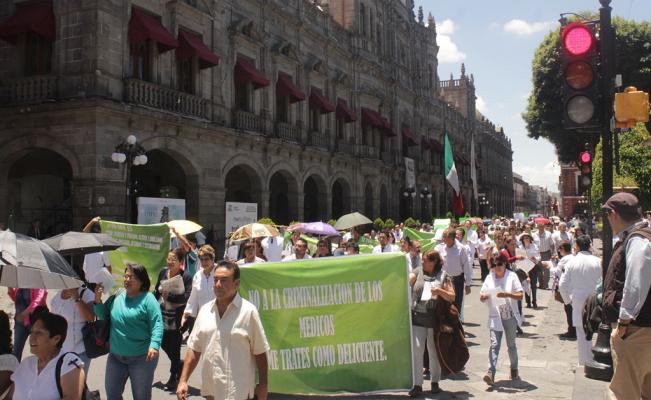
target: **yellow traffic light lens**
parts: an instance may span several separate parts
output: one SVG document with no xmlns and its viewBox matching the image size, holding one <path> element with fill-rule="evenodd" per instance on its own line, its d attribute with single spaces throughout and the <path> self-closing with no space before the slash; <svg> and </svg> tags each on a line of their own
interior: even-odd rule
<svg viewBox="0 0 651 400">
<path fill-rule="evenodd" d="M 593 117 L 594 113 L 594 104 L 587 96 L 579 95 L 575 96 L 569 100 L 566 106 L 566 111 L 569 118 L 573 123 L 579 124 L 583 124 L 589 121 Z"/>
<path fill-rule="evenodd" d="M 581 90 L 586 88 L 591 85 L 594 79 L 593 71 L 590 65 L 583 61 L 577 61 L 568 65 L 565 72 L 565 77 L 567 84 L 571 87 L 576 90 Z"/>
</svg>

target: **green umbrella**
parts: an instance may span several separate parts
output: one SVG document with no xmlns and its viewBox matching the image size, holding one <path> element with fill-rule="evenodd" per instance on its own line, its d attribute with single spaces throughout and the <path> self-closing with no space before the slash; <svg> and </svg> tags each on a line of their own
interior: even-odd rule
<svg viewBox="0 0 651 400">
<path fill-rule="evenodd" d="M 354 213 L 347 214 L 339 218 L 336 223 L 334 227 L 338 230 L 344 230 L 352 228 L 358 226 L 373 223 L 370 219 L 363 215 L 358 212 L 352 212 Z"/>
</svg>

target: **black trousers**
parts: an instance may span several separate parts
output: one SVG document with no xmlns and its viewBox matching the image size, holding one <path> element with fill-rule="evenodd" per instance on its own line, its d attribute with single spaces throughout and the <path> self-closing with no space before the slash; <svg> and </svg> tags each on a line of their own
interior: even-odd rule
<svg viewBox="0 0 651 400">
<path fill-rule="evenodd" d="M 486 259 L 479 259 L 479 261 L 481 272 L 481 281 L 484 282 L 485 278 L 488 276 L 489 272 L 487 261 Z"/>
<path fill-rule="evenodd" d="M 455 292 L 455 298 L 454 303 L 460 313 L 461 313 L 465 288 L 465 277 L 463 273 L 462 274 L 452 277 L 452 281 Z"/>
<path fill-rule="evenodd" d="M 537 285 L 539 273 L 538 265 L 529 272 L 531 291 L 532 295 L 531 297 L 527 294 L 525 294 L 525 299 L 528 306 L 532 302 L 537 305 Z"/>
<path fill-rule="evenodd" d="M 573 320 L 572 315 L 573 309 L 571 304 L 565 304 L 564 307 L 568 328 L 567 332 L 569 333 L 576 334 L 576 329 L 573 325 Z"/>
<path fill-rule="evenodd" d="M 182 339 L 182 333 L 177 329 L 173 330 L 164 330 L 161 346 L 170 360 L 171 364 L 170 367 L 170 374 L 178 377 L 182 370 L 182 362 L 180 358 L 180 354 Z"/>
</svg>

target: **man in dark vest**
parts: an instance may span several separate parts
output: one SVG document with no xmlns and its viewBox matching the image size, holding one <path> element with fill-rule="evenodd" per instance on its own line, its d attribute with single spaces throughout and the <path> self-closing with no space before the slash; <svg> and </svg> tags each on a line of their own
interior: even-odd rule
<svg viewBox="0 0 651 400">
<path fill-rule="evenodd" d="M 614 374 L 609 387 L 611 400 L 651 399 L 651 297 L 649 291 L 651 284 L 651 228 L 648 221 L 643 220 L 638 200 L 634 195 L 627 193 L 617 193 L 608 199 L 602 207 L 606 213 L 613 232 L 618 240 L 614 247 L 604 284 L 603 306 L 606 318 L 613 328 L 611 343 L 614 366 Z"/>
</svg>

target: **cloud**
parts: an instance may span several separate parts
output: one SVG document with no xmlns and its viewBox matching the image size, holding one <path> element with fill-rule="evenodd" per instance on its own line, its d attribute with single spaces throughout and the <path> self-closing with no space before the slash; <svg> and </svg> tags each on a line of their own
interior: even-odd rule
<svg viewBox="0 0 651 400">
<path fill-rule="evenodd" d="M 476 109 L 480 112 L 485 115 L 487 113 L 488 109 L 487 105 L 485 101 L 481 96 L 477 96 L 476 103 Z"/>
<path fill-rule="evenodd" d="M 466 60 L 466 54 L 460 51 L 457 46 L 452 40 L 451 36 L 454 32 L 456 28 L 454 23 L 451 19 L 447 19 L 437 25 L 437 43 L 439 47 L 438 59 L 439 63 L 457 63 Z"/>
<path fill-rule="evenodd" d="M 512 19 L 503 25 L 504 32 L 515 34 L 519 36 L 529 36 L 541 32 L 550 30 L 558 22 L 554 21 L 532 22 L 528 22 L 523 20 L 517 19 Z"/>
<path fill-rule="evenodd" d="M 524 181 L 529 183 L 531 185 L 536 185 L 544 187 L 553 192 L 558 192 L 558 183 L 560 172 L 560 167 L 557 161 L 551 161 L 543 165 L 529 165 L 523 166 L 518 164 L 514 164 L 513 168 L 515 172 L 523 176 Z"/>
</svg>

